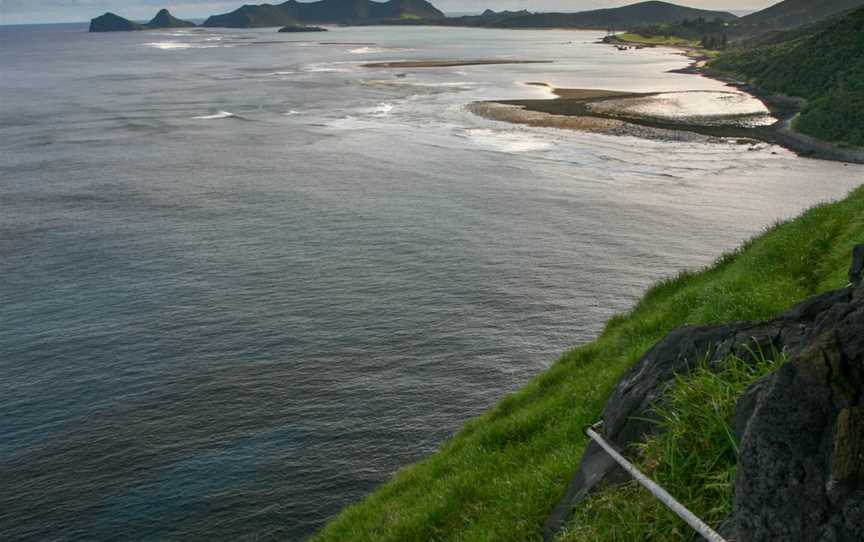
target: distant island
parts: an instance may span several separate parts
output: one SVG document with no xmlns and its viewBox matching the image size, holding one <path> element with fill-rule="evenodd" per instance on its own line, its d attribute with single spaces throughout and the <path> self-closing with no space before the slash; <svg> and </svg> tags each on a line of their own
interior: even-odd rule
<svg viewBox="0 0 864 542">
<path fill-rule="evenodd" d="M 148 28 L 180 28 L 197 27 L 194 23 L 176 18 L 166 9 L 161 9 L 151 21 L 145 25 Z"/>
<path fill-rule="evenodd" d="M 322 0 L 311 2 L 288 1 L 281 4 L 245 5 L 228 13 L 210 16 L 202 25 L 206 27 L 246 28 L 281 27 L 286 32 L 320 31 L 303 29 L 310 25 L 330 24 L 339 25 L 424 25 L 493 28 L 566 28 L 615 30 L 644 25 L 668 25 L 687 20 L 703 20 L 731 22 L 738 18 L 732 13 L 691 8 L 660 1 L 647 1 L 617 8 L 593 10 L 574 13 L 538 13 L 527 11 L 488 11 L 476 16 L 448 17 L 440 10 L 426 0 L 391 0 L 384 2 L 368 0 Z M 135 23 L 110 12 L 91 21 L 91 32 L 144 30 L 154 28 L 169 28 L 192 27 L 191 23 L 174 18 L 167 10 L 162 10 L 151 22 L 144 24 Z"/>
<path fill-rule="evenodd" d="M 447 18 L 443 13 L 425 0 L 392 0 L 385 2 L 376 2 L 369 0 L 322 0 L 315 2 L 300 2 L 290 0 L 280 5 L 246 5 L 227 14 L 215 15 L 207 19 L 203 26 L 212 27 L 247 28 L 278 26 L 302 26 L 306 24 L 369 24 L 405 21 L 439 21 Z"/>
<path fill-rule="evenodd" d="M 152 29 L 177 28 L 187 28 L 196 26 L 194 23 L 176 18 L 166 9 L 161 9 L 150 22 L 143 24 L 136 23 L 110 12 L 91 20 L 89 32 L 136 31 Z"/>
</svg>

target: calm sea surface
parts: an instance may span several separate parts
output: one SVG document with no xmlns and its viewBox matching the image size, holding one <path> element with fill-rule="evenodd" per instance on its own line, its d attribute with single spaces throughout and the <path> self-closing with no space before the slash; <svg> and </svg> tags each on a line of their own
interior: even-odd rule
<svg viewBox="0 0 864 542">
<path fill-rule="evenodd" d="M 778 147 L 655 141 L 518 127 L 479 118 L 463 109 L 472 100 L 548 96 L 533 80 L 560 86 L 642 90 L 722 90 L 716 81 L 665 72 L 686 65 L 685 59 L 665 49 L 617 53 L 588 32 L 479 30 L 430 28 L 341 28 L 318 35 L 278 35 L 274 29 L 88 34 L 82 25 L 0 28 L 0 540 L 301 540 L 344 506 L 371 491 L 401 466 L 428 455 L 459 427 L 550 365 L 563 350 L 592 339 L 609 316 L 627 310 L 651 282 L 708 262 L 771 223 L 822 200 L 840 197 L 863 180 L 861 167 L 801 159 Z M 555 60 L 552 64 L 482 66 L 397 72 L 361 67 L 370 60 L 493 57 Z"/>
</svg>

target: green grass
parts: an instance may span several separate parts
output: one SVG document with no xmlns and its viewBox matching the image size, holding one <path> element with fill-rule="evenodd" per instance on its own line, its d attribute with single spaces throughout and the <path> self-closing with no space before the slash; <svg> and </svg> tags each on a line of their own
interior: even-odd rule
<svg viewBox="0 0 864 542">
<path fill-rule="evenodd" d="M 853 246 L 864 241 L 864 187 L 840 202 L 815 207 L 794 221 L 777 225 L 701 272 L 687 272 L 653 286 L 631 312 L 611 319 L 598 339 L 565 354 L 558 362 L 485 415 L 470 422 L 432 457 L 399 471 L 394 478 L 364 500 L 344 510 L 314 539 L 320 541 L 422 542 L 427 541 L 540 541 L 544 520 L 564 492 L 587 443 L 580 428 L 595 421 L 617 380 L 656 342 L 678 325 L 770 318 L 811 295 L 847 284 L 846 272 Z"/>
<path fill-rule="evenodd" d="M 689 39 L 683 37 L 672 35 L 645 35 L 633 33 L 625 33 L 615 36 L 622 42 L 637 45 L 648 45 L 678 47 L 686 47 L 695 50 L 709 58 L 713 59 L 719 57 L 722 51 L 704 48 L 699 40 Z"/>
<path fill-rule="evenodd" d="M 715 529 L 731 512 L 733 486 L 739 447 L 731 428 L 731 420 L 737 400 L 748 387 L 784 361 L 781 355 L 772 355 L 770 361 L 760 354 L 753 365 L 735 357 L 727 359 L 723 370 L 715 372 L 704 366 L 687 376 L 679 376 L 662 407 L 657 412 L 662 433 L 648 438 L 638 446 L 638 456 L 633 463 L 668 491 L 680 502 Z M 634 481 L 622 485 L 603 488 L 577 507 L 569 526 L 557 542 L 686 542 L 693 539 L 693 531 L 649 492 Z"/>
<path fill-rule="evenodd" d="M 631 43 L 638 44 L 665 46 L 685 46 L 699 48 L 700 44 L 699 40 L 694 40 L 672 35 L 666 36 L 659 35 L 651 36 L 642 35 L 634 33 L 625 33 L 617 36 L 620 40 Z"/>
</svg>

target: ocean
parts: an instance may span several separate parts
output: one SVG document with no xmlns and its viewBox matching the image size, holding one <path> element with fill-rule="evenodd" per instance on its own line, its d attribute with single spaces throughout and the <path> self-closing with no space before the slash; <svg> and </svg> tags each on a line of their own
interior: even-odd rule
<svg viewBox="0 0 864 542">
<path fill-rule="evenodd" d="M 722 83 L 669 71 L 687 66 L 685 57 L 665 49 L 619 52 L 596 41 L 602 34 L 580 31 L 522 31 L 408 27 L 335 28 L 325 34 L 276 34 L 275 29 L 157 31 L 89 35 L 83 25 L 0 27 L 0 536 L 1 540 L 303 540 L 345 506 L 369 493 L 401 467 L 429 455 L 465 423 L 551 365 L 561 353 L 596 336 L 609 317 L 628 310 L 654 281 L 704 266 L 764 228 L 821 201 L 839 198 L 864 180 L 864 167 L 800 158 L 776 146 L 721 141 L 661 141 L 519 126 L 479 118 L 464 107 L 477 100 L 551 97 L 549 89 L 529 84 L 638 91 L 723 90 Z M 363 67 L 369 61 L 468 58 L 549 60 L 553 63 L 396 70 Z"/>
</svg>

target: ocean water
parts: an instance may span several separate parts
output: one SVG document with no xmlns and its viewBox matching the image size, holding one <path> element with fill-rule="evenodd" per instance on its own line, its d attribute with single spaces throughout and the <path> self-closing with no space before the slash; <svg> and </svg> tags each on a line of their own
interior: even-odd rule
<svg viewBox="0 0 864 542">
<path fill-rule="evenodd" d="M 196 30 L 89 35 L 81 25 L 0 28 L 0 540 L 302 540 L 342 508 L 388 479 L 398 468 L 430 454 L 465 422 L 550 365 L 562 351 L 594 338 L 608 317 L 628 309 L 653 281 L 704 265 L 770 224 L 818 202 L 842 196 L 864 179 L 862 167 L 804 159 L 771 145 L 658 141 L 521 127 L 478 118 L 463 107 L 474 100 L 549 97 L 549 90 L 524 83 L 639 91 L 728 90 L 716 81 L 667 72 L 687 65 L 685 58 L 664 49 L 620 52 L 596 43 L 597 33 L 426 28 L 338 28 L 324 35 L 279 35 L 272 30 Z M 365 68 L 364 61 L 490 57 L 547 60 L 554 63 L 401 70 Z"/>
</svg>

